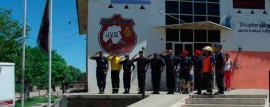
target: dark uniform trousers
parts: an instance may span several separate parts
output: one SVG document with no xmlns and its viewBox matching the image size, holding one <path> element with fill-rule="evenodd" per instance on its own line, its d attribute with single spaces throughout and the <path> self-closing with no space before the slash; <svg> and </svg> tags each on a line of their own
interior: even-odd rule
<svg viewBox="0 0 270 107">
<path fill-rule="evenodd" d="M 97 84 L 99 88 L 100 91 L 104 91 L 106 86 L 106 73 L 105 75 L 106 69 L 97 69 L 96 72 Z"/>
<path fill-rule="evenodd" d="M 131 71 L 129 70 L 125 70 L 123 74 L 123 76 L 124 88 L 128 88 L 128 90 L 131 86 L 130 84 L 131 78 Z"/>
<path fill-rule="evenodd" d="M 217 86 L 219 90 L 219 92 L 224 92 L 224 73 L 221 73 L 221 70 L 216 70 L 216 72 L 215 77 L 216 75 Z"/>
<path fill-rule="evenodd" d="M 213 90 L 213 76 L 214 76 L 213 72 L 209 71 L 211 72 L 204 72 L 203 78 L 204 76 L 204 81 L 205 83 L 207 92 L 212 92 Z"/>
<path fill-rule="evenodd" d="M 152 70 L 151 75 L 152 73 L 152 84 L 154 91 L 159 91 L 160 87 L 160 85 L 161 75 L 160 70 Z"/>
<path fill-rule="evenodd" d="M 118 89 L 119 87 L 120 78 L 119 77 L 119 71 L 117 70 L 112 70 L 111 73 L 112 87 L 114 89 Z"/>
<path fill-rule="evenodd" d="M 140 89 L 140 92 L 143 92 L 145 87 L 145 75 L 146 71 L 144 70 L 139 70 L 137 71 L 138 73 L 138 77 L 137 75 L 138 79 L 138 85 Z"/>
<path fill-rule="evenodd" d="M 174 69 L 166 69 L 166 79 L 167 87 L 169 91 L 170 92 L 174 92 L 175 86 L 175 76 Z"/>
<path fill-rule="evenodd" d="M 201 71 L 195 71 L 194 75 L 195 79 L 194 77 L 195 88 L 196 88 L 198 92 L 201 92 L 202 88 L 202 76 L 200 72 Z"/>
<path fill-rule="evenodd" d="M 190 72 L 188 71 L 181 71 L 179 77 L 180 81 L 182 79 L 184 79 L 186 82 L 191 81 Z"/>
</svg>

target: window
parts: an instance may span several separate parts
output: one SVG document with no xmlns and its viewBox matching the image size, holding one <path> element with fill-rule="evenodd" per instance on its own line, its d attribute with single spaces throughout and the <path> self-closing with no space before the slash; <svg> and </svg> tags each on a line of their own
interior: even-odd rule
<svg viewBox="0 0 270 107">
<path fill-rule="evenodd" d="M 196 1 L 206 2 L 206 0 L 193 0 Z"/>
<path fill-rule="evenodd" d="M 178 15 L 171 15 L 175 18 L 169 17 L 171 16 L 166 15 L 166 25 L 175 24 L 179 24 L 179 19 L 178 21 L 179 17 Z"/>
<path fill-rule="evenodd" d="M 208 46 L 212 46 L 211 43 L 194 43 L 194 50 L 202 50 L 203 47 Z"/>
<path fill-rule="evenodd" d="M 180 2 L 180 13 L 183 14 L 193 14 L 193 11 L 192 2 Z"/>
<path fill-rule="evenodd" d="M 179 30 L 175 29 L 166 29 L 166 41 L 175 41 L 179 42 Z"/>
<path fill-rule="evenodd" d="M 166 13 L 176 18 L 171 18 L 170 16 L 166 16 L 166 25 L 171 24 L 188 23 L 206 21 L 211 21 L 217 23 L 219 23 L 221 19 L 220 14 L 220 0 L 165 0 L 166 2 Z M 174 50 L 174 54 L 177 56 L 181 53 L 183 49 L 187 50 L 190 54 L 187 56 L 192 56 L 195 50 L 197 49 L 202 50 L 203 47 L 208 46 L 212 46 L 212 44 L 217 43 L 221 41 L 221 35 L 219 30 L 202 30 L 184 29 L 178 30 L 180 29 L 166 29 L 166 49 L 172 49 Z M 253 1 L 257 1 L 255 0 L 245 0 L 248 2 Z M 235 1 L 246 1 L 244 0 L 232 0 Z M 263 0 L 258 0 L 261 1 Z"/>
<path fill-rule="evenodd" d="M 166 43 L 166 50 L 172 49 L 172 43 Z"/>
<path fill-rule="evenodd" d="M 181 36 L 181 42 L 193 42 L 193 30 L 181 30 L 181 31 L 180 34 L 181 32 L 180 38 Z"/>
<path fill-rule="evenodd" d="M 208 2 L 219 2 L 219 0 L 208 0 Z"/>
<path fill-rule="evenodd" d="M 179 14 L 179 2 L 177 1 L 166 1 L 166 13 L 170 13 Z"/>
<path fill-rule="evenodd" d="M 220 15 L 220 11 L 219 4 L 208 3 L 208 15 L 218 15 L 219 16 Z"/>
<path fill-rule="evenodd" d="M 206 15 L 206 3 L 194 3 L 194 14 L 201 15 Z"/>
<path fill-rule="evenodd" d="M 193 56 L 193 44 L 185 44 L 184 46 L 185 50 L 187 50 L 189 54 L 188 55 L 189 57 Z"/>
<path fill-rule="evenodd" d="M 180 17 L 181 20 L 187 23 L 193 22 L 193 17 L 192 16 L 182 15 Z M 182 21 L 181 23 L 183 23 Z"/>
<path fill-rule="evenodd" d="M 183 48 L 183 44 L 175 44 L 175 50 L 174 48 L 175 54 L 175 56 L 177 56 L 182 52 Z"/>
<path fill-rule="evenodd" d="M 195 16 L 194 18 L 194 22 L 206 21 L 206 16 Z"/>
<path fill-rule="evenodd" d="M 219 23 L 220 22 L 220 18 L 218 17 L 208 17 L 208 21 L 213 21 L 211 22 Z"/>
<path fill-rule="evenodd" d="M 209 30 L 208 33 L 208 42 L 220 42 L 220 31 L 216 30 Z"/>
<path fill-rule="evenodd" d="M 206 30 L 195 30 L 194 33 L 195 38 L 195 42 L 207 42 L 207 34 Z"/>
</svg>

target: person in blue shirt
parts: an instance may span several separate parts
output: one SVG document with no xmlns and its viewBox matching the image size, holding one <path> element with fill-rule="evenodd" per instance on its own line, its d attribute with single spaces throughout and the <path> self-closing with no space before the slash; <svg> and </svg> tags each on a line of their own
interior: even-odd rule
<svg viewBox="0 0 270 107">
<path fill-rule="evenodd" d="M 193 60 L 194 70 L 194 78 L 195 76 L 194 81 L 195 85 L 195 89 L 197 89 L 197 92 L 195 94 L 201 95 L 202 93 L 202 81 L 203 65 L 203 60 L 201 54 L 202 56 L 202 52 L 200 50 L 196 50 L 195 52 L 195 56 Z"/>
<path fill-rule="evenodd" d="M 125 91 L 124 94 L 128 94 L 131 86 L 130 84 L 131 78 L 131 74 L 132 72 L 135 68 L 135 66 L 133 62 L 131 62 L 133 61 L 129 59 L 129 55 L 127 55 L 129 54 L 125 55 L 125 60 L 120 62 L 121 65 L 123 65 L 123 71 L 124 69 L 123 78 L 124 87 Z"/>
<path fill-rule="evenodd" d="M 182 88 L 180 92 L 181 93 L 185 94 L 189 94 L 190 89 L 189 88 L 191 87 L 189 87 L 192 81 L 192 80 L 190 73 L 192 68 L 192 64 L 193 65 L 191 60 L 188 56 L 187 58 L 188 52 L 189 51 L 183 50 L 181 54 L 180 64 L 180 68 L 179 73 L 180 73 L 179 77 L 180 81 L 184 82 L 182 83 L 185 83 L 178 86 Z"/>
<path fill-rule="evenodd" d="M 177 59 L 174 55 L 173 57 L 173 51 L 171 50 L 166 50 L 158 55 L 160 56 L 160 57 L 164 59 L 166 66 L 166 80 L 168 91 L 167 95 L 168 94 L 174 94 L 175 84 L 175 74 L 176 68 L 178 64 L 177 63 Z M 166 53 L 168 54 L 164 55 L 162 54 Z"/>
<path fill-rule="evenodd" d="M 215 94 L 224 94 L 224 69 L 226 62 L 226 58 L 224 52 L 222 50 L 222 44 L 218 43 L 214 45 L 215 49 L 215 60 L 216 58 L 215 67 L 215 72 L 218 89 L 218 93 L 217 91 Z"/>
<path fill-rule="evenodd" d="M 148 68 L 148 59 L 143 56 L 143 51 L 139 51 L 139 56 L 140 57 L 136 58 L 137 55 L 135 55 L 132 59 L 133 62 L 137 62 L 137 71 L 138 81 L 138 85 L 140 89 L 141 90 L 137 93 L 140 94 L 144 94 L 145 82 L 145 75 Z"/>
<path fill-rule="evenodd" d="M 98 51 L 100 52 L 96 52 L 93 56 L 90 57 L 91 60 L 95 60 L 97 64 L 96 70 L 96 74 L 97 84 L 100 92 L 98 93 L 100 94 L 104 94 L 104 92 L 106 85 L 106 78 L 108 71 L 108 60 L 107 58 L 103 56 L 103 52 L 102 51 Z M 99 56 L 95 56 L 98 54 L 99 54 Z"/>
<path fill-rule="evenodd" d="M 148 60 L 150 63 L 151 67 L 152 83 L 154 91 L 152 94 L 159 94 L 160 85 L 161 75 L 164 69 L 165 65 L 165 63 L 163 59 L 159 57 L 158 53 L 154 53 L 154 58 L 149 59 L 152 55 L 150 55 L 148 56 Z"/>
</svg>

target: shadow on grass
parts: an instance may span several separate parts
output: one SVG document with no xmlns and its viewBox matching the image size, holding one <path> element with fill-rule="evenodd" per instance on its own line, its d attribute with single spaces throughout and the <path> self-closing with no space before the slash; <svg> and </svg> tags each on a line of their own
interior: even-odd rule
<svg viewBox="0 0 270 107">
<path fill-rule="evenodd" d="M 36 97 L 32 97 L 25 100 L 24 105 L 26 107 L 28 107 L 36 105 L 40 103 L 48 103 L 48 97 L 43 97 L 39 96 L 41 97 L 37 96 Z M 17 100 L 15 103 L 15 107 L 21 107 L 21 100 Z M 51 103 L 54 103 L 54 100 L 60 97 L 52 96 L 51 99 Z"/>
</svg>

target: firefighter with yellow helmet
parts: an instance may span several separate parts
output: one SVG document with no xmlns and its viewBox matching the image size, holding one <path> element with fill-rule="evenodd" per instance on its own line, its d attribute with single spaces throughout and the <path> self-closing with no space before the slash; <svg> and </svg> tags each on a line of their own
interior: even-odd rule
<svg viewBox="0 0 270 107">
<path fill-rule="evenodd" d="M 203 53 L 205 57 L 204 56 L 203 65 L 203 79 L 205 83 L 206 87 L 206 92 L 202 93 L 205 95 L 211 95 L 213 91 L 213 84 L 214 72 L 213 67 L 214 69 L 214 64 L 215 60 L 213 56 L 212 57 L 213 50 L 210 46 L 206 46 L 202 49 L 203 51 Z"/>
</svg>

